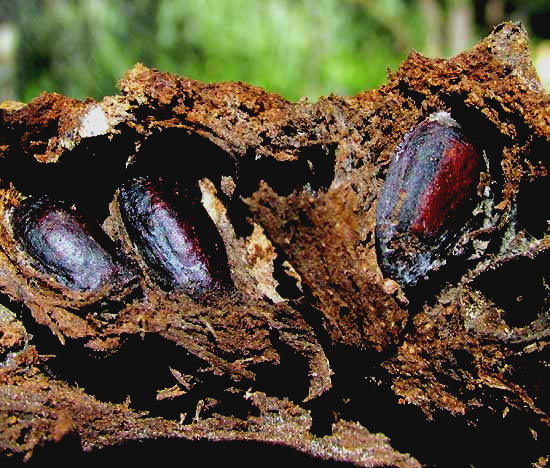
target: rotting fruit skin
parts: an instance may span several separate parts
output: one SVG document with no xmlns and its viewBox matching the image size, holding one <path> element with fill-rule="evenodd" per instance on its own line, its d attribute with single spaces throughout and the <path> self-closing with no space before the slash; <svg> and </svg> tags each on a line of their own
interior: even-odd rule
<svg viewBox="0 0 550 468">
<path fill-rule="evenodd" d="M 210 289 L 227 287 L 231 284 L 227 257 L 222 240 L 214 224 L 200 203 L 200 199 L 188 188 L 183 188 L 178 183 L 141 177 L 130 181 L 121 187 L 118 199 L 118 205 L 126 231 L 133 245 L 147 266 L 149 273 L 160 287 L 166 290 L 180 290 L 196 298 Z"/>
<path fill-rule="evenodd" d="M 376 223 L 376 244 L 379 262 L 384 275 L 395 280 L 403 287 L 412 286 L 428 273 L 445 263 L 445 256 L 452 242 L 464 225 L 465 216 L 472 207 L 480 175 L 482 158 L 470 140 L 465 136 L 461 127 L 446 111 L 433 114 L 410 131 L 398 147 L 394 155 L 378 200 Z"/>
</svg>

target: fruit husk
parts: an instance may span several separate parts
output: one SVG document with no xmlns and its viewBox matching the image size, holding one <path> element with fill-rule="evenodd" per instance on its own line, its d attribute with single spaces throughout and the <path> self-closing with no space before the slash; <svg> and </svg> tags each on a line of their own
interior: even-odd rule
<svg viewBox="0 0 550 468">
<path fill-rule="evenodd" d="M 296 104 L 245 83 L 207 84 L 137 65 L 120 80 L 120 95 L 85 102 L 46 92 L 26 105 L 11 103 L 0 106 L 0 176 L 1 180 L 0 285 L 10 319 L 0 315 L 0 330 L 13 329 L 16 315 L 32 338 L 0 342 L 5 364 L 0 367 L 0 450 L 29 458 L 36 447 L 74 435 L 85 450 L 156 438 L 259 441 L 285 445 L 319 458 L 351 462 L 360 466 L 446 466 L 457 459 L 470 463 L 544 463 L 548 459 L 550 303 L 549 253 L 548 160 L 550 137 L 550 98 L 543 90 L 530 61 L 526 32 L 520 24 L 504 23 L 472 49 L 448 60 L 429 59 L 414 51 L 382 87 L 351 97 L 328 96 L 313 104 L 304 99 Z M 172 174 L 176 171 L 201 188 L 204 204 L 224 240 L 235 290 L 196 301 L 182 294 L 161 291 L 142 268 L 136 288 L 114 297 L 82 298 L 41 278 L 18 251 L 6 216 L 19 197 L 43 193 L 71 204 L 97 220 L 130 258 L 133 252 L 116 209 L 117 187 L 131 176 Z M 478 206 L 462 252 L 449 252 L 449 266 L 414 291 L 403 291 L 380 273 L 374 242 L 376 203 L 393 152 L 408 131 L 435 111 L 448 110 L 484 152 L 488 165 L 478 190 L 486 201 Z M 513 455 L 490 442 L 495 433 L 516 444 Z M 464 434 L 473 424 L 475 437 Z"/>
</svg>

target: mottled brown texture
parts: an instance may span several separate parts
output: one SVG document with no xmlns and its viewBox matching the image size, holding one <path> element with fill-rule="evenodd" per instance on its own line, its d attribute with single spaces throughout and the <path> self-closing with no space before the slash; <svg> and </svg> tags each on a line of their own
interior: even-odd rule
<svg viewBox="0 0 550 468">
<path fill-rule="evenodd" d="M 70 359 L 61 362 L 60 375 L 54 378 L 41 348 L 50 349 L 46 336 L 29 337 L 11 312 L 0 316 L 0 451 L 31 454 L 34 447 L 75 433 L 85 448 L 99 448 L 128 440 L 167 437 L 218 440 L 257 440 L 286 445 L 318 457 L 351 462 L 361 466 L 420 466 L 416 459 L 393 450 L 385 436 L 369 432 L 371 415 L 347 415 L 345 408 L 375 408 L 376 391 L 347 402 L 354 389 L 342 388 L 351 373 L 359 382 L 372 381 L 391 395 L 391 404 L 409 403 L 439 424 L 442 416 L 474 423 L 480 415 L 498 425 L 504 415 L 520 416 L 521 431 L 533 430 L 539 440 L 536 450 L 515 449 L 514 456 L 544 467 L 550 420 L 549 388 L 550 298 L 548 263 L 550 254 L 549 210 L 546 205 L 550 143 L 550 97 L 543 92 L 529 59 L 526 33 L 520 24 L 506 23 L 472 49 L 449 60 L 429 59 L 414 51 L 381 88 L 350 97 L 329 96 L 314 103 L 289 101 L 244 83 L 206 84 L 136 65 L 120 82 L 121 95 L 83 102 L 46 92 L 26 105 L 7 103 L 0 107 L 0 283 L 4 303 L 16 308 L 27 328 L 49 334 L 48 327 L 69 350 L 117 357 L 142 337 L 147 356 L 139 386 L 149 389 L 155 402 L 174 402 L 170 416 L 148 417 L 128 404 L 103 403 L 62 380 L 63 365 L 72 369 Z M 405 291 L 381 274 L 374 243 L 376 204 L 392 154 L 407 132 L 434 111 L 448 110 L 485 156 L 476 207 L 446 265 L 419 287 Z M 215 291 L 198 301 L 182 293 L 162 291 L 142 264 L 123 226 L 117 206 L 118 187 L 130 177 L 176 173 L 202 191 L 202 202 L 217 227 L 226 248 L 234 288 L 221 294 Z M 8 216 L 24 196 L 43 193 L 72 205 L 100 223 L 135 270 L 137 280 L 122 291 L 72 292 L 36 270 L 15 241 Z M 413 426 L 399 441 L 399 451 L 423 454 L 431 464 L 439 442 L 415 438 Z M 502 461 L 505 455 L 493 444 L 482 454 L 471 453 L 458 443 L 451 449 L 475 466 L 479 455 Z M 148 381 L 146 372 L 150 366 L 161 368 L 172 380 Z M 383 426 L 398 435 L 409 421 L 397 419 L 389 424 L 382 415 Z M 95 384 L 107 391 L 113 385 L 108 378 Z M 169 348 L 164 354 L 149 341 Z M 448 454 L 435 462 L 447 466 Z"/>
<path fill-rule="evenodd" d="M 7 361 L 11 358 L 15 357 L 17 351 L 22 349 L 28 342 L 30 338 L 27 333 L 22 323 L 18 321 L 16 315 L 8 309 L 3 306 L 0 306 L 0 358 Z"/>
<path fill-rule="evenodd" d="M 19 368 L 13 366 L 0 368 L 0 427 L 2 435 L 0 449 L 14 453 L 24 453 L 27 460 L 31 457 L 35 447 L 49 441 L 57 442 L 69 434 L 75 433 L 80 436 L 83 449 L 89 450 L 130 440 L 140 440 L 162 436 L 189 439 L 205 438 L 212 441 L 235 440 L 245 440 L 284 444 L 319 458 L 353 462 L 367 467 L 392 466 L 403 468 L 417 468 L 421 465 L 411 457 L 394 452 L 384 435 L 371 433 L 358 424 L 340 420 L 332 428 L 332 433 L 324 437 L 316 437 L 310 432 L 311 420 L 309 412 L 285 399 L 278 399 L 259 392 L 241 394 L 241 398 L 260 413 L 256 416 L 251 416 L 245 420 L 214 413 L 204 416 L 200 413 L 205 406 L 201 401 L 194 418 L 189 423 L 145 416 L 147 412 L 137 412 L 128 407 L 129 402 L 122 404 L 102 403 L 84 392 L 41 374 L 38 369 L 41 360 L 34 347 L 30 347 L 18 357 Z"/>
</svg>

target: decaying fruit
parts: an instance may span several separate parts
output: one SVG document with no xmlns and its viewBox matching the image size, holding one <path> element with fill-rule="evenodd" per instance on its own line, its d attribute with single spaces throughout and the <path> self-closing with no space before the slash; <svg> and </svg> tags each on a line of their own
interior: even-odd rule
<svg viewBox="0 0 550 468">
<path fill-rule="evenodd" d="M 463 228 L 466 215 L 471 212 L 479 180 L 482 158 L 470 140 L 465 136 L 461 127 L 446 111 L 433 114 L 410 131 L 398 147 L 393 157 L 378 201 L 376 223 L 376 243 L 379 261 L 383 273 L 405 287 L 413 285 L 428 273 L 444 264 L 449 253 L 449 247 Z"/>
<path fill-rule="evenodd" d="M 545 204 L 550 140 L 549 103 L 530 64 L 525 31 L 517 24 L 504 24 L 472 50 L 449 60 L 429 59 L 413 52 L 382 88 L 346 98 L 331 96 L 316 102 L 293 103 L 244 83 L 205 84 L 137 65 L 120 81 L 121 95 L 81 102 L 46 92 L 28 104 L 0 106 L 0 297 L 15 314 L 0 314 L 0 448 L 11 453 L 32 453 L 36 446 L 74 433 L 86 449 L 163 437 L 220 440 L 252 440 L 286 445 L 314 456 L 368 466 L 419 467 L 420 462 L 391 448 L 389 439 L 431 466 L 461 465 L 528 465 L 542 466 L 548 451 L 549 288 L 547 269 L 550 241 Z M 419 289 L 407 289 L 447 260 L 456 243 L 465 251 L 478 248 L 454 273 Z M 128 263 L 137 280 L 120 291 L 85 291 L 112 280 L 110 263 Z M 90 272 L 80 273 L 79 246 L 90 249 L 97 265 Z M 464 131 L 444 114 L 434 115 L 403 136 L 429 109 L 450 109 Z M 204 214 L 203 203 L 224 243 L 200 227 Z M 224 247 L 234 285 L 195 300 L 206 288 L 229 282 Z M 480 177 L 480 156 L 463 134 L 469 134 L 492 167 Z M 401 141 L 381 193 L 379 177 Z M 493 438 L 515 442 L 513 453 L 493 446 Z M 100 224 L 114 242 L 115 252 L 96 235 Z M 164 177 L 186 173 L 185 189 Z M 44 208 L 32 208 L 40 194 L 68 203 L 42 201 Z M 184 149 L 158 159 L 155 151 L 168 147 Z M 262 459 L 239 448 L 240 462 Z M 202 162 L 193 175 L 173 168 L 187 168 Z M 186 252 L 198 262 L 196 270 L 182 257 Z M 423 416 L 413 405 L 435 420 L 428 429 Z M 13 318 L 21 319 L 27 334 L 19 332 Z M 475 203 L 475 186 L 484 199 Z M 65 346 L 51 340 L 50 329 Z M 199 185 L 202 195 L 188 190 Z M 530 206 L 542 207 L 527 216 Z"/>
</svg>

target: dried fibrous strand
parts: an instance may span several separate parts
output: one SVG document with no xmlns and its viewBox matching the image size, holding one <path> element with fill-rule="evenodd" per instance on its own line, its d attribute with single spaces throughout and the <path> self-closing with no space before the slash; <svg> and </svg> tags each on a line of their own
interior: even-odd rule
<svg viewBox="0 0 550 468">
<path fill-rule="evenodd" d="M 452 241 L 464 226 L 465 217 L 471 210 L 479 180 L 482 159 L 471 141 L 464 135 L 461 126 L 446 112 L 438 112 L 419 124 L 407 134 L 395 153 L 389 168 L 385 182 L 379 197 L 377 209 L 376 234 L 379 262 L 385 275 L 397 281 L 403 286 L 413 285 L 422 277 L 445 262 L 445 256 Z"/>
<path fill-rule="evenodd" d="M 198 296 L 209 290 L 227 286 L 231 283 L 227 262 L 227 257 L 222 240 L 215 226 L 200 202 L 200 198 L 188 188 L 182 188 L 177 183 L 167 182 L 160 179 L 139 178 L 122 185 L 118 199 L 118 205 L 125 228 L 132 243 L 149 269 L 149 275 L 165 290 L 180 290 L 193 296 Z"/>
<path fill-rule="evenodd" d="M 23 200 L 11 215 L 14 235 L 22 250 L 34 260 L 33 264 L 44 274 L 49 275 L 70 289 L 88 292 L 95 292 L 106 286 L 111 287 L 115 284 L 124 284 L 133 276 L 122 262 L 114 256 L 114 247 L 99 227 L 87 222 L 73 209 L 44 196 L 36 198 L 32 197 Z"/>
</svg>

